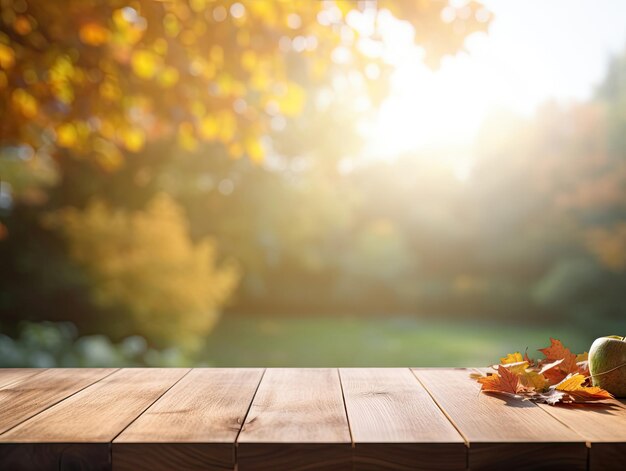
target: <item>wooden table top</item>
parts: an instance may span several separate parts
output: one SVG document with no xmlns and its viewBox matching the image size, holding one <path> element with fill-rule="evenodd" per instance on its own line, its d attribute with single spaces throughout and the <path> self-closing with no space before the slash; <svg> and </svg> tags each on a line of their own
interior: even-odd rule
<svg viewBox="0 0 626 471">
<path fill-rule="evenodd" d="M 327 469 L 334 470 L 398 469 L 402 470 L 525 469 L 626 469 L 626 406 L 618 400 L 582 407 L 537 405 L 479 393 L 479 385 L 469 378 L 470 369 L 350 368 L 287 369 L 199 368 L 114 368 L 108 369 L 0 369 L 0 470 L 88 469 L 93 470 L 204 470 L 208 469 L 269 470 Z"/>
</svg>

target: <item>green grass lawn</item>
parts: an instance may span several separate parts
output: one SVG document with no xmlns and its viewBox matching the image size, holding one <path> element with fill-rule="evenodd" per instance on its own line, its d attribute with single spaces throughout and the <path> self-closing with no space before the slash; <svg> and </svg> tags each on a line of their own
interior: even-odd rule
<svg viewBox="0 0 626 471">
<path fill-rule="evenodd" d="M 492 364 L 508 352 L 528 350 L 530 357 L 541 357 L 537 349 L 549 345 L 549 336 L 558 338 L 576 353 L 588 350 L 592 341 L 598 334 L 572 325 L 548 326 L 507 325 L 482 322 L 421 320 L 415 317 L 358 318 L 354 317 L 314 317 L 300 318 L 225 316 L 208 339 L 205 356 L 213 366 L 265 366 L 269 367 L 349 366 L 480 366 Z"/>
</svg>

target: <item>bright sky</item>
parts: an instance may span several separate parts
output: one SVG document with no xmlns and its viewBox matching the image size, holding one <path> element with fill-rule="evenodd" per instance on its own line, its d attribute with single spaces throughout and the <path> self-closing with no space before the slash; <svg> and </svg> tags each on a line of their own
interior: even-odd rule
<svg viewBox="0 0 626 471">
<path fill-rule="evenodd" d="M 444 60 L 440 70 L 433 72 L 421 65 L 418 51 L 407 46 L 396 48 L 397 69 L 393 78 L 391 95 L 383 105 L 374 128 L 368 153 L 389 158 L 401 152 L 429 148 L 461 148 L 470 145 L 487 111 L 494 107 L 506 107 L 524 114 L 531 114 L 538 104 L 550 99 L 566 102 L 586 99 L 604 76 L 609 57 L 626 49 L 626 0 L 482 0 L 495 16 L 488 35 L 479 34 L 471 36 L 466 43 L 468 52 Z"/>
</svg>

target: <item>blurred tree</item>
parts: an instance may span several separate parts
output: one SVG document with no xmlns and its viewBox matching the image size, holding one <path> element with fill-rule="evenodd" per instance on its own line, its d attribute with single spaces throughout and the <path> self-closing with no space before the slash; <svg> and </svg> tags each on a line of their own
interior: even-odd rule
<svg viewBox="0 0 626 471">
<path fill-rule="evenodd" d="M 354 191 L 349 185 L 339 186 L 338 162 L 361 145 L 355 129 L 358 119 L 385 97 L 390 69 L 383 52 L 390 47 L 378 27 L 379 14 L 392 14 L 415 25 L 415 41 L 423 48 L 425 60 L 434 67 L 443 55 L 459 51 L 467 34 L 488 29 L 491 14 L 473 0 L 455 8 L 444 1 L 285 1 L 183 0 L 169 3 L 149 0 L 4 0 L 0 17 L 0 114 L 12 117 L 0 123 L 0 165 L 15 155 L 0 192 L 6 207 L 0 206 L 0 280 L 0 315 L 13 325 L 18 318 L 72 318 L 82 330 L 122 335 L 132 327 L 116 328 L 109 315 L 117 311 L 127 313 L 136 330 L 159 342 L 194 336 L 209 328 L 237 278 L 231 270 L 220 266 L 203 239 L 213 234 L 222 254 L 237 256 L 248 276 L 244 284 L 252 294 L 262 279 L 276 298 L 287 297 L 285 286 L 323 285 L 331 290 L 334 254 L 350 245 Z M 295 289 L 290 296 L 300 303 L 320 297 L 313 291 L 298 301 L 303 291 Z M 159 195 L 163 190 L 178 200 L 166 202 Z M 141 255 L 140 259 L 123 257 L 129 249 Z"/>
<path fill-rule="evenodd" d="M 299 78 L 305 77 L 310 82 L 325 82 L 330 74 L 352 72 L 361 75 L 366 66 L 386 68 L 379 51 L 383 46 L 376 28 L 376 9 L 386 9 L 416 24 L 416 38 L 432 62 L 461 48 L 466 34 L 486 29 L 491 16 L 478 2 L 470 2 L 457 10 L 442 1 L 371 2 L 294 0 L 290 2 L 270 1 L 197 0 L 166 2 L 147 0 L 54 0 L 50 1 L 6 0 L 3 4 L 0 27 L 0 113 L 14 118 L 3 122 L 0 132 L 2 142 L 31 146 L 34 151 L 57 155 L 60 148 L 75 156 L 85 156 L 111 171 L 123 164 L 125 154 L 138 152 L 150 141 L 174 135 L 182 149 L 195 150 L 201 141 L 220 142 L 232 157 L 262 158 L 264 150 L 259 139 L 269 131 L 272 117 L 299 115 L 308 97 Z M 287 55 L 301 56 L 304 67 L 292 76 Z M 374 76 L 371 96 L 383 98 L 376 88 L 385 86 Z"/>
<path fill-rule="evenodd" d="M 118 324 L 111 329 L 119 335 L 128 335 L 130 329 L 164 345 L 178 342 L 182 348 L 194 350 L 217 321 L 219 310 L 229 298 L 239 279 L 238 268 L 231 262 L 218 263 L 214 242 L 208 239 L 193 243 L 189 239 L 186 220 L 177 204 L 166 194 L 155 196 L 145 211 L 129 212 L 121 209 L 113 210 L 101 202 L 94 201 L 83 210 L 67 208 L 49 218 L 49 223 L 58 225 L 68 239 L 70 256 L 84 267 L 92 278 L 90 285 L 95 305 L 112 312 L 118 309 L 129 313 L 129 322 L 118 316 L 104 320 Z"/>
</svg>

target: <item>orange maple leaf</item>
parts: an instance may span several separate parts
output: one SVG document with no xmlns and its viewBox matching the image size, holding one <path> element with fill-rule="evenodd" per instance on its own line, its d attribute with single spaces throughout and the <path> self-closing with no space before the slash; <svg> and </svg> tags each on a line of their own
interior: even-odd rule
<svg viewBox="0 0 626 471">
<path fill-rule="evenodd" d="M 548 380 L 551 385 L 556 384 L 562 381 L 567 375 L 567 373 L 563 372 L 560 366 L 564 359 L 560 359 L 549 363 L 543 363 L 539 372 L 541 374 Z"/>
<path fill-rule="evenodd" d="M 478 378 L 478 382 L 482 384 L 482 390 L 488 392 L 506 393 L 507 394 L 516 395 L 524 389 L 520 382 L 519 376 L 510 372 L 505 366 L 498 366 L 496 374 L 492 374 Z"/>
<path fill-rule="evenodd" d="M 550 338 L 551 343 L 550 347 L 538 350 L 546 356 L 547 361 L 553 362 L 557 360 L 564 360 L 559 364 L 559 369 L 566 374 L 578 372 L 577 360 L 576 355 L 563 345 L 560 340 Z"/>
</svg>

